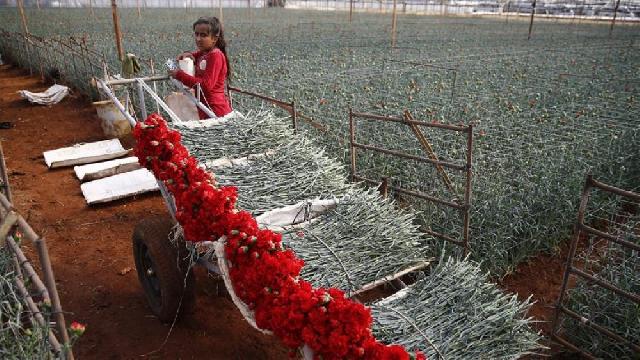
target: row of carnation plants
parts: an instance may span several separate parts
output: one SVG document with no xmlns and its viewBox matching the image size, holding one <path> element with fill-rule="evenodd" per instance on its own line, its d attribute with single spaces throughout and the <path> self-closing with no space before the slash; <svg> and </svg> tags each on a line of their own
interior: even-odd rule
<svg viewBox="0 0 640 360">
<path fill-rule="evenodd" d="M 299 276 L 304 263 L 293 251 L 282 246 L 280 234 L 264 229 L 259 229 L 256 220 L 249 212 L 236 209 L 237 188 L 230 186 L 218 187 L 214 175 L 199 167 L 197 161 L 182 144 L 179 132 L 169 129 L 165 120 L 157 114 L 152 114 L 142 123 L 137 124 L 133 133 L 137 143 L 134 151 L 141 165 L 152 171 L 157 178 L 165 184 L 174 197 L 177 209 L 176 218 L 183 229 L 186 242 L 216 241 L 225 238 L 225 254 L 234 291 L 253 312 L 258 327 L 272 332 L 288 347 L 294 351 L 306 344 L 313 352 L 316 359 L 407 359 L 425 360 L 426 356 L 419 351 L 412 355 L 400 345 L 385 345 L 376 340 L 371 332 L 372 318 L 370 310 L 362 304 L 346 298 L 344 292 L 335 288 L 316 288 Z"/>
</svg>

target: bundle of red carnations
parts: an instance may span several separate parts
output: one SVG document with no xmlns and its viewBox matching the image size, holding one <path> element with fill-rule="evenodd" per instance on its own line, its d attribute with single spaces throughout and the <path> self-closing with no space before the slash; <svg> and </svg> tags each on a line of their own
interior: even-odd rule
<svg viewBox="0 0 640 360">
<path fill-rule="evenodd" d="M 137 142 L 134 152 L 141 164 L 152 171 L 158 179 L 162 180 L 174 197 L 177 208 L 176 217 L 183 229 L 186 241 L 214 241 L 224 236 L 226 240 L 225 251 L 230 277 L 237 295 L 253 310 L 258 327 L 271 331 L 281 339 L 285 345 L 294 349 L 306 344 L 312 349 L 316 359 L 427 359 L 421 352 L 411 355 L 400 345 L 387 346 L 375 340 L 371 332 L 372 317 L 369 310 L 361 304 L 345 298 L 344 293 L 337 289 L 315 288 L 299 276 L 303 263 L 292 251 L 283 249 L 280 235 L 269 230 L 258 229 L 257 223 L 250 213 L 236 210 L 237 191 L 236 187 L 217 187 L 213 175 L 198 166 L 197 162 L 180 142 L 181 138 L 179 133 L 168 128 L 166 123 L 158 114 L 153 114 L 143 123 L 138 123 L 133 132 Z"/>
</svg>

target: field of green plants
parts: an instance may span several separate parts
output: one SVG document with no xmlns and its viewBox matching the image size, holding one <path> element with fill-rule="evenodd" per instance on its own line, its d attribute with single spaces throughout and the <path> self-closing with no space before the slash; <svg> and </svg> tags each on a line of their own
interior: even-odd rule
<svg viewBox="0 0 640 360">
<path fill-rule="evenodd" d="M 474 125 L 472 218 L 471 223 L 471 256 L 497 275 L 508 273 L 516 264 L 541 251 L 553 250 L 570 233 L 584 176 L 589 171 L 603 181 L 632 190 L 640 184 L 640 26 L 618 24 L 609 38 L 609 24 L 536 20 L 531 41 L 527 41 L 528 22 L 511 19 L 399 16 L 396 48 L 391 48 L 391 15 L 357 14 L 351 24 L 346 13 L 296 11 L 279 9 L 225 10 L 224 19 L 233 69 L 232 85 L 295 102 L 300 113 L 325 126 L 322 130 L 304 127 L 335 157 L 348 161 L 348 110 L 398 116 L 408 109 L 416 119 L 432 122 Z M 145 10 L 139 18 L 134 8 L 120 10 L 125 50 L 142 58 L 144 72 L 148 73 L 151 59 L 159 69 L 166 59 L 194 47 L 190 25 L 199 15 L 217 15 L 219 11 Z M 39 36 L 83 39 L 114 68 L 118 69 L 110 9 L 97 10 L 93 18 L 87 9 L 27 10 L 29 32 Z M 447 191 L 433 167 L 363 151 L 358 157 L 358 169 L 370 179 L 388 175 L 392 184 L 433 194 L 448 200 L 462 199 L 464 183 L 462 174 L 449 173 L 455 190 Z M 411 131 L 404 124 L 358 123 L 357 141 L 416 154 L 424 154 Z M 410 199 L 405 199 L 419 211 L 422 224 L 460 239 L 462 220 L 457 212 Z M 425 134 L 441 160 L 463 163 L 465 144 L 464 137 L 424 128 Z M 0 18 L 3 30 L 20 31 L 16 9 L 1 9 Z M 85 85 L 88 78 L 67 74 L 66 80 Z"/>
</svg>

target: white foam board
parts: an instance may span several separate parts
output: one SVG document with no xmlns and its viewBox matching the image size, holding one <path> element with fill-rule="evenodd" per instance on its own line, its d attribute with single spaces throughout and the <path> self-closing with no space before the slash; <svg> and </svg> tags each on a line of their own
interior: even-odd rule
<svg viewBox="0 0 640 360">
<path fill-rule="evenodd" d="M 149 170 L 142 168 L 140 169 L 88 182 L 81 184 L 81 189 L 86 201 L 88 205 L 108 202 L 152 191 L 158 191 L 159 187 L 155 177 Z"/>
<path fill-rule="evenodd" d="M 117 158 L 127 154 L 127 150 L 124 149 L 118 139 L 112 139 L 89 143 L 81 143 L 68 147 L 47 151 L 43 153 L 45 161 L 48 167 L 52 168 L 89 163 Z"/>
<path fill-rule="evenodd" d="M 124 158 L 77 166 L 74 167 L 75 174 L 81 182 L 90 181 L 100 179 L 108 176 L 112 176 L 120 173 L 129 172 L 140 168 L 137 157 L 129 157 Z"/>
</svg>

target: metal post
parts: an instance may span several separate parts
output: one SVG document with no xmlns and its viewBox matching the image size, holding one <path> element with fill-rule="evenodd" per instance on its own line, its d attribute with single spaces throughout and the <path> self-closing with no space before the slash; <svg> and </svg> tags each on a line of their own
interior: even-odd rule
<svg viewBox="0 0 640 360">
<path fill-rule="evenodd" d="M 389 179 L 387 176 L 383 176 L 382 179 L 382 181 L 378 189 L 382 197 L 385 199 L 388 197 Z"/>
<path fill-rule="evenodd" d="M 577 245 L 581 235 L 580 226 L 584 221 L 584 216 L 588 202 L 590 192 L 592 183 L 592 175 L 588 173 L 583 189 L 579 208 L 577 221 L 574 230 L 574 235 L 570 247 L 570 249 L 565 267 L 565 271 L 561 288 L 552 323 L 552 337 L 556 337 L 559 326 L 559 314 L 563 303 L 568 282 L 571 271 L 573 259 L 576 253 Z"/>
<path fill-rule="evenodd" d="M 223 23 L 223 6 L 222 1 L 224 0 L 219 0 L 219 20 L 222 25 Z"/>
<path fill-rule="evenodd" d="M 457 70 L 454 70 L 452 85 L 451 96 L 451 102 L 453 103 L 455 95 L 456 82 L 457 78 Z"/>
<path fill-rule="evenodd" d="M 509 17 L 510 11 L 510 5 L 511 1 L 509 0 L 506 5 L 507 6 L 506 11 L 507 15 L 506 13 L 506 24 L 508 24 Z"/>
<path fill-rule="evenodd" d="M 611 38 L 617 15 L 617 11 L 619 7 L 620 1 L 621 0 L 617 0 L 616 3 L 614 10 L 613 18 L 611 23 L 609 33 L 609 37 Z"/>
<path fill-rule="evenodd" d="M 73 68 L 74 73 L 77 74 L 79 73 L 77 69 L 76 62 L 76 56 L 69 56 L 71 57 L 71 61 Z M 70 50 L 72 50 L 72 45 L 70 45 Z"/>
<path fill-rule="evenodd" d="M 17 0 L 18 9 L 20 14 L 24 40 L 24 45 L 27 56 L 29 67 L 30 75 L 32 75 L 32 69 L 30 51 L 29 46 L 29 42 L 27 38 L 29 33 L 26 18 L 24 11 L 23 0 Z"/>
<path fill-rule="evenodd" d="M 295 100 L 291 102 L 291 107 L 293 127 L 294 132 L 297 132 L 297 113 L 295 104 Z"/>
<path fill-rule="evenodd" d="M 111 0 L 112 15 L 114 27 L 115 38 L 118 55 L 120 61 L 122 62 L 124 58 L 124 54 L 121 41 L 121 32 L 119 23 L 119 19 L 117 9 L 117 5 L 116 0 Z"/>
<path fill-rule="evenodd" d="M 532 30 L 533 21 L 536 7 L 536 0 L 533 0 L 532 6 L 532 10 L 531 14 L 527 40 L 530 40 L 531 36 Z"/>
<path fill-rule="evenodd" d="M 351 24 L 352 20 L 353 6 L 353 0 L 350 0 L 349 5 L 350 3 L 349 12 L 349 21 Z"/>
<path fill-rule="evenodd" d="M 392 34 L 392 41 L 391 43 L 392 49 L 395 48 L 396 44 L 396 40 L 397 14 L 397 0 L 393 0 L 393 4 L 392 25 L 392 30 L 391 28 Z"/>
<path fill-rule="evenodd" d="M 154 76 L 155 76 L 155 72 L 154 63 L 153 59 L 150 59 L 150 65 L 151 75 Z M 158 93 L 156 82 L 154 80 L 153 85 L 153 89 L 155 93 Z M 156 101 L 156 112 L 159 113 L 160 113 L 160 109 L 158 104 Z"/>
<path fill-rule="evenodd" d="M 468 126 L 467 140 L 466 169 L 464 208 L 463 231 L 464 251 L 463 255 L 466 257 L 469 252 L 469 240 L 470 236 L 469 232 L 471 207 L 472 183 L 472 160 L 473 138 L 473 124 Z"/>
<path fill-rule="evenodd" d="M 23 0 L 17 0 L 17 3 L 19 11 L 21 18 L 22 27 L 23 33 L 25 36 L 29 33 L 27 25 L 26 17 L 24 11 L 24 9 Z"/>
<path fill-rule="evenodd" d="M 225 82 L 225 92 L 228 97 L 229 101 L 229 103 L 232 109 L 233 109 L 234 104 L 232 94 L 229 88 L 229 86 L 228 82 Z"/>
<path fill-rule="evenodd" d="M 140 109 L 143 121 L 147 118 L 148 115 L 147 112 L 143 87 L 141 83 L 140 82 L 136 82 L 136 87 L 140 105 Z"/>
<path fill-rule="evenodd" d="M 354 145 L 355 141 L 355 122 L 352 111 L 351 106 L 349 109 L 349 117 L 350 139 L 350 147 L 351 169 L 351 173 L 352 181 L 355 181 L 356 171 L 356 149 Z"/>
<path fill-rule="evenodd" d="M 92 78 L 91 70 L 90 69 L 90 65 L 87 65 L 87 58 L 88 60 L 86 45 L 86 34 L 84 34 L 79 44 L 80 51 L 83 65 L 83 70 L 85 78 L 88 79 Z M 93 90 L 90 86 L 86 85 L 89 91 L 88 92 L 93 99 Z"/>
</svg>

